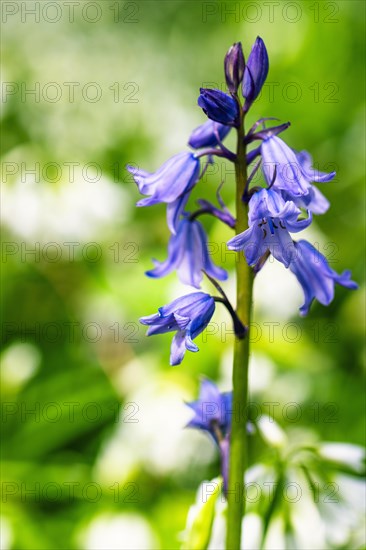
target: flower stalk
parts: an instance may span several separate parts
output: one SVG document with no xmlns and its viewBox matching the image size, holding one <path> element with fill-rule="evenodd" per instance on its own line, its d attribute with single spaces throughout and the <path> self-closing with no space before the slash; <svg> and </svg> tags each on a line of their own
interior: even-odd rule
<svg viewBox="0 0 366 550">
<path fill-rule="evenodd" d="M 235 338 L 233 368 L 233 412 L 230 443 L 229 474 L 227 498 L 228 503 L 226 550 L 237 550 L 241 548 L 241 532 L 242 518 L 245 512 L 245 502 L 244 477 L 247 466 L 248 448 L 247 432 L 248 386 L 249 349 L 249 334 L 243 339 Z M 237 159 L 235 166 L 236 180 L 236 235 L 240 234 L 248 228 L 248 203 L 242 200 L 247 191 L 247 175 L 246 154 L 244 140 L 244 126 L 243 121 L 238 130 Z M 250 322 L 252 302 L 252 291 L 254 275 L 252 269 L 247 263 L 243 254 L 238 254 L 236 266 L 237 288 L 237 304 L 236 313 L 243 324 L 249 328 Z"/>
</svg>

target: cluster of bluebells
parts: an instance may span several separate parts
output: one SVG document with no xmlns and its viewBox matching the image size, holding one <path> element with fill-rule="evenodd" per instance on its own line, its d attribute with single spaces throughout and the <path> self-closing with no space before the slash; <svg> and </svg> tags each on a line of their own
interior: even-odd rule
<svg viewBox="0 0 366 550">
<path fill-rule="evenodd" d="M 191 133 L 188 144 L 193 151 L 182 152 L 172 157 L 154 173 L 128 166 L 141 193 L 148 196 L 138 201 L 137 206 L 149 206 L 159 203 L 167 204 L 167 224 L 171 234 L 167 258 L 164 262 L 154 261 L 154 268 L 146 273 L 153 278 L 163 277 L 175 270 L 183 283 L 199 289 L 204 273 L 220 288 L 217 282 L 226 280 L 228 272 L 215 264 L 210 257 L 205 230 L 198 217 L 204 214 L 212 215 L 235 230 L 236 221 L 218 194 L 218 207 L 203 198 L 198 201 L 199 209 L 191 212 L 186 209 L 192 189 L 196 186 L 209 164 L 219 156 L 235 164 L 242 160 L 222 143 L 231 130 L 241 128 L 242 121 L 259 95 L 268 73 L 269 65 L 267 52 L 263 40 L 257 37 L 246 63 L 240 42 L 235 44 L 227 52 L 224 63 L 228 93 L 215 89 L 201 88 L 198 103 L 209 119 Z M 270 254 L 295 275 L 304 292 L 304 302 L 300 309 L 301 315 L 306 315 L 315 297 L 322 305 L 328 305 L 333 299 L 335 282 L 350 289 L 357 288 L 348 270 L 339 275 L 329 267 L 327 260 L 306 240 L 293 241 L 292 235 L 311 225 L 313 215 L 325 214 L 330 203 L 314 184 L 330 182 L 336 173 L 323 173 L 313 168 L 311 156 L 305 151 L 295 152 L 278 136 L 291 125 L 287 123 L 265 128 L 265 119 L 259 119 L 244 136 L 247 163 L 250 172 L 242 200 L 249 204 L 248 229 L 230 239 L 227 244 L 228 248 L 244 255 L 255 274 L 262 268 Z M 193 341 L 206 327 L 215 311 L 215 302 L 222 301 L 232 314 L 235 328 L 241 325 L 226 297 L 217 298 L 202 292 L 194 292 L 186 295 L 159 309 L 158 313 L 141 318 L 141 323 L 149 326 L 148 335 L 170 332 L 176 332 L 172 342 L 170 361 L 172 365 L 180 364 L 187 350 L 195 352 L 199 349 Z M 261 166 L 263 180 L 262 186 L 250 187 L 253 176 Z M 246 331 L 235 330 L 238 337 L 242 337 Z M 243 106 L 239 98 L 239 87 L 244 99 Z"/>
<path fill-rule="evenodd" d="M 181 364 L 186 351 L 197 352 L 198 348 L 193 340 L 206 328 L 215 311 L 216 303 L 222 302 L 232 316 L 236 338 L 245 338 L 248 330 L 242 323 L 218 281 L 225 281 L 229 274 L 221 267 L 216 265 L 210 257 L 206 232 L 198 218 L 204 214 L 213 216 L 232 229 L 236 230 L 236 220 L 217 191 L 217 206 L 203 198 L 198 200 L 198 208 L 190 212 L 188 205 L 191 193 L 209 165 L 219 157 L 240 166 L 246 165 L 250 173 L 241 199 L 248 207 L 248 228 L 229 240 L 226 247 L 243 255 L 255 274 L 259 273 L 271 255 L 295 275 L 304 292 L 304 302 L 300 309 L 301 315 L 306 315 L 315 297 L 322 305 L 327 305 L 333 300 L 335 282 L 350 289 L 357 288 L 348 270 L 340 275 L 330 268 L 326 259 L 306 240 L 293 240 L 292 234 L 300 232 L 312 223 L 313 215 L 325 214 L 330 203 L 315 185 L 331 181 L 336 173 L 323 173 L 313 168 L 311 156 L 305 151 L 295 152 L 278 136 L 290 126 L 290 122 L 266 128 L 266 119 L 259 119 L 245 134 L 243 120 L 260 94 L 269 70 L 268 56 L 263 40 L 258 36 L 246 62 L 240 43 L 233 44 L 226 55 L 224 65 L 228 93 L 215 89 L 201 88 L 198 104 L 209 119 L 192 132 L 187 143 L 191 149 L 173 156 L 154 173 L 129 166 L 139 190 L 145 197 L 138 202 L 137 206 L 149 206 L 161 203 L 166 203 L 167 224 L 170 234 L 167 259 L 162 262 L 154 260 L 154 268 L 146 272 L 149 277 L 160 278 L 176 270 L 181 282 L 199 290 L 187 294 L 159 308 L 157 313 L 140 318 L 140 322 L 148 327 L 148 335 L 174 332 L 170 356 L 171 365 Z M 195 413 L 188 426 L 203 430 L 211 436 L 220 450 L 224 490 L 227 490 L 232 395 L 220 393 L 212 382 L 203 380 L 199 400 L 188 404 Z M 230 150 L 222 143 L 232 130 L 236 130 L 238 137 L 237 153 Z M 205 274 L 221 295 L 213 296 L 200 290 Z M 252 180 L 260 167 L 262 174 L 262 186 L 252 186 Z M 244 100 L 239 99 L 239 88 Z"/>
</svg>

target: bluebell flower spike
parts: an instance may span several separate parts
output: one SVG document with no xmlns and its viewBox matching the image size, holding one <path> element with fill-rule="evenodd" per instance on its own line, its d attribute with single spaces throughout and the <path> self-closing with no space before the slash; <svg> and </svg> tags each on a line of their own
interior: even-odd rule
<svg viewBox="0 0 366 550">
<path fill-rule="evenodd" d="M 170 364 L 177 365 L 181 363 L 187 350 L 194 352 L 199 351 L 198 347 L 194 344 L 193 340 L 204 330 L 210 321 L 215 309 L 215 300 L 209 295 L 202 292 L 195 292 L 178 298 L 166 306 L 159 308 L 158 313 L 140 318 L 140 322 L 145 325 L 149 326 L 147 333 L 148 336 L 170 332 L 176 332 L 171 345 Z"/>
</svg>

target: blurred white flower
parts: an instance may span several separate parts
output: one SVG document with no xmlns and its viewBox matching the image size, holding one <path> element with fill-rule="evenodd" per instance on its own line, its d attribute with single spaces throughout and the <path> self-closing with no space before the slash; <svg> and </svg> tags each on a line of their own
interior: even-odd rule
<svg viewBox="0 0 366 550">
<path fill-rule="evenodd" d="M 0 516 L 0 546 L 1 550 L 8 550 L 12 547 L 13 535 L 11 527 L 9 522 L 4 516 Z"/>
<path fill-rule="evenodd" d="M 348 443 L 329 442 L 324 442 L 319 445 L 319 454 L 325 459 L 338 464 L 344 464 L 358 473 L 363 473 L 365 470 L 365 462 L 366 454 L 364 449 L 360 446 Z"/>
<path fill-rule="evenodd" d="M 366 485 L 364 479 L 339 474 L 334 477 L 334 493 L 326 495 L 328 502 L 323 505 L 322 516 L 326 532 L 327 539 L 332 547 L 337 545 L 349 548 L 361 548 L 365 546 L 366 542 Z M 331 500 L 337 501 L 332 504 Z"/>
<path fill-rule="evenodd" d="M 251 550 L 256 549 L 260 547 L 260 543 L 262 531 L 262 518 L 258 514 L 249 512 L 243 519 L 242 526 L 242 550 Z"/>
<path fill-rule="evenodd" d="M 269 445 L 280 448 L 283 448 L 288 442 L 286 434 L 273 418 L 266 415 L 262 415 L 257 421 L 257 424 L 263 438 L 267 441 Z"/>
<path fill-rule="evenodd" d="M 253 317 L 256 319 L 264 318 L 269 320 L 269 322 L 276 321 L 276 322 L 290 319 L 296 313 L 297 309 L 302 303 L 302 297 L 301 290 L 295 278 L 278 262 L 271 257 L 264 269 L 260 271 L 256 278 L 256 299 L 254 303 L 254 312 Z"/>
<path fill-rule="evenodd" d="M 2 216 L 4 224 L 16 235 L 30 242 L 49 243 L 53 241 L 75 241 L 84 243 L 95 240 L 99 242 L 105 232 L 114 226 L 117 221 L 127 221 L 130 201 L 126 190 L 118 186 L 102 175 L 95 169 L 89 168 L 87 177 L 81 166 L 75 168 L 71 180 L 63 169 L 61 178 L 57 185 L 50 183 L 37 181 L 38 176 L 33 174 L 24 174 L 11 184 L 4 185 L 2 190 L 3 198 Z"/>
<path fill-rule="evenodd" d="M 77 537 L 79 548 L 86 550 L 158 550 L 160 546 L 150 525 L 144 517 L 138 514 L 126 513 L 124 514 L 102 514 L 98 516 L 83 530 L 79 533 Z"/>
<path fill-rule="evenodd" d="M 39 350 L 33 345 L 29 343 L 22 343 L 21 342 L 12 344 L 2 353 L 1 362 L 1 383 L 10 388 L 18 388 L 30 379 L 34 375 L 38 368 L 41 360 L 41 356 Z"/>
</svg>

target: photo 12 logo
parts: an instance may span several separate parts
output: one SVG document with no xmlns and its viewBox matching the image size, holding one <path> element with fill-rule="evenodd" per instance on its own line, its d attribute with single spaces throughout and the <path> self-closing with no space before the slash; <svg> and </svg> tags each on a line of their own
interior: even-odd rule
<svg viewBox="0 0 366 550">
<path fill-rule="evenodd" d="M 3 24 L 14 21 L 19 22 L 24 24 L 31 23 L 55 24 L 59 22 L 74 24 L 76 22 L 81 22 L 94 25 L 100 22 L 128 23 L 137 24 L 140 20 L 140 12 L 141 4 L 136 2 L 126 2 L 121 0 L 110 2 L 107 0 L 101 2 L 85 1 L 38 1 L 28 0 L 26 1 L 5 1 L 1 2 L 1 19 Z"/>
<path fill-rule="evenodd" d="M 72 503 L 76 501 L 84 501 L 90 503 L 96 503 L 101 501 L 103 497 L 116 503 L 138 503 L 140 498 L 139 491 L 139 485 L 135 482 L 129 482 L 122 484 L 116 482 L 107 487 L 92 481 L 86 483 L 82 483 L 78 481 L 67 481 L 61 482 L 55 481 L 51 481 L 44 483 L 38 481 L 32 482 L 26 482 L 6 481 L 1 483 L 2 502 L 5 503 L 13 501 L 19 501 L 23 503 L 30 502 L 42 502 L 53 503 L 57 502 Z"/>
<path fill-rule="evenodd" d="M 83 102 L 90 103 L 96 103 L 104 99 L 108 98 L 112 99 L 114 103 L 126 103 L 131 104 L 139 102 L 138 94 L 140 90 L 138 83 L 132 81 L 128 82 L 99 83 L 94 81 L 88 82 L 69 81 L 59 82 L 54 81 L 46 82 L 26 82 L 4 81 L 1 85 L 1 102 L 7 104 L 8 102 L 16 100 L 22 103 L 48 103 L 53 104 L 61 101 L 65 101 L 71 104 Z"/>
<path fill-rule="evenodd" d="M 315 23 L 329 23 L 333 24 L 339 22 L 338 15 L 340 11 L 340 7 L 338 2 L 283 2 L 276 1 L 252 2 L 202 2 L 202 23 L 218 22 L 225 23 L 229 22 L 234 23 L 274 23 L 282 21 L 291 24 L 299 23 L 304 18 L 312 20 Z"/>
</svg>

